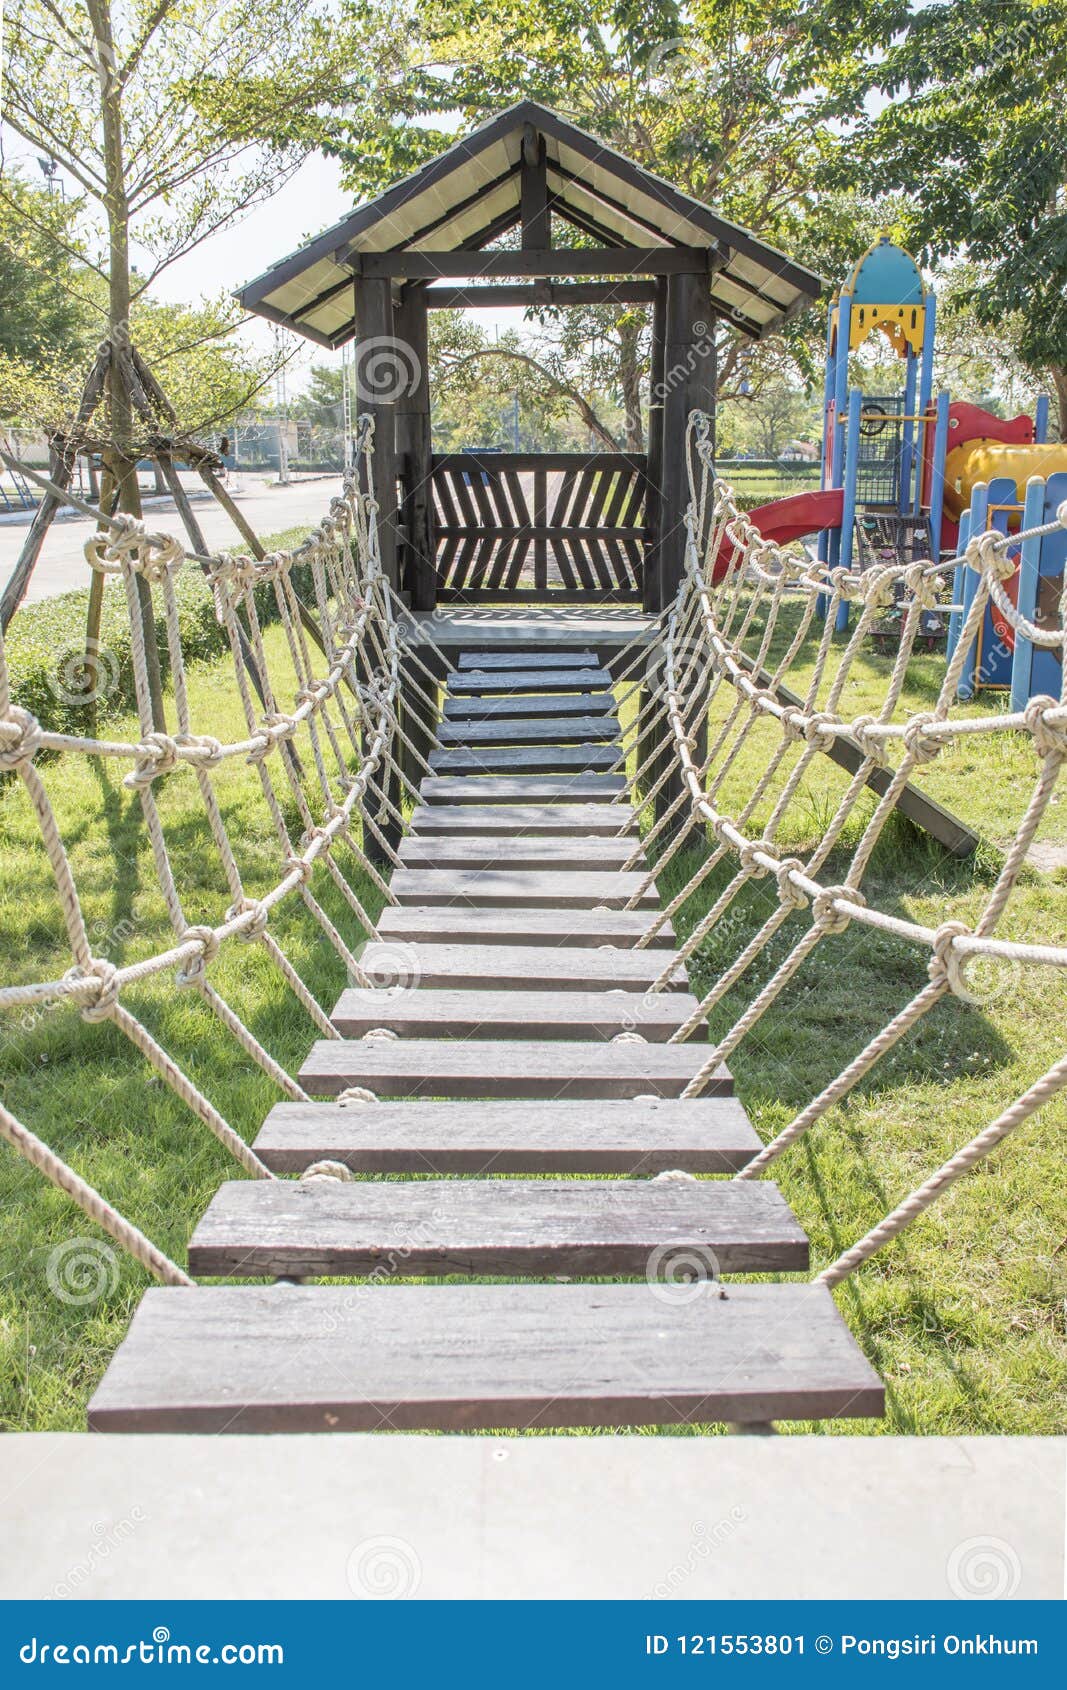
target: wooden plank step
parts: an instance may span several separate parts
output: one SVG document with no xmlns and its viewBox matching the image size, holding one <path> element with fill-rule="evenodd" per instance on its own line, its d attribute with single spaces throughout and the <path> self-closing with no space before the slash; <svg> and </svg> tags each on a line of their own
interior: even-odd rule
<svg viewBox="0 0 1067 1690">
<path fill-rule="evenodd" d="M 499 651 L 460 651 L 459 666 L 466 669 L 527 669 L 596 667 L 599 660 L 594 650 L 575 650 L 568 647 L 541 645 L 533 651 L 510 648 Z"/>
<path fill-rule="evenodd" d="M 491 1039 L 608 1039 L 627 1028 L 638 1032 L 649 1042 L 665 1042 L 698 1007 L 690 993 L 661 993 L 651 997 L 623 991 L 568 992 L 525 990 L 502 992 L 487 989 L 402 987 L 392 990 L 347 989 L 341 993 L 330 1020 L 345 1037 L 358 1039 L 376 1027 L 385 1027 L 406 1038 Z"/>
<path fill-rule="evenodd" d="M 419 806 L 411 817 L 412 832 L 419 836 L 457 836 L 564 837 L 572 835 L 612 838 L 619 834 L 633 842 L 635 829 L 634 813 L 628 806 L 604 804 L 542 805 L 535 804 L 495 805 L 461 805 L 438 804 Z"/>
<path fill-rule="evenodd" d="M 494 1275 L 647 1276 L 650 1260 L 692 1259 L 701 1278 L 718 1278 L 721 1274 L 804 1271 L 808 1266 L 808 1240 L 775 1184 L 768 1182 L 707 1181 L 490 1179 L 394 1181 L 228 1181 L 218 1188 L 188 1245 L 188 1268 L 193 1276 L 307 1278 L 368 1275 L 395 1264 L 401 1251 L 403 1276 Z"/>
<path fill-rule="evenodd" d="M 404 868 L 533 869 L 558 870 L 578 872 L 584 869 L 622 869 L 637 847 L 635 839 L 587 838 L 526 838 L 519 836 L 444 838 L 409 835 L 402 840 L 398 854 Z"/>
<path fill-rule="evenodd" d="M 503 1174 L 508 1173 L 592 1173 L 648 1176 L 676 1168 L 695 1173 L 730 1173 L 747 1164 L 761 1144 L 741 1103 L 733 1096 L 690 1100 L 639 1099 L 630 1101 L 554 1100 L 549 1110 L 542 1102 L 496 1100 L 471 1108 L 469 1102 L 429 1101 L 372 1103 L 280 1102 L 269 1111 L 252 1147 L 270 1169 L 281 1174 L 298 1174 L 318 1160 L 336 1160 L 361 1173 Z"/>
<path fill-rule="evenodd" d="M 586 667 L 570 669 L 556 667 L 551 669 L 473 669 L 449 671 L 446 681 L 447 690 L 454 695 L 460 693 L 480 695 L 556 691 L 586 691 L 612 687 L 611 671 L 598 667 Z"/>
<path fill-rule="evenodd" d="M 487 777 L 424 777 L 419 788 L 422 804 L 521 804 L 543 802 L 555 805 L 582 804 L 591 801 L 608 801 L 625 792 L 625 781 L 622 775 L 582 774 L 565 776 Z"/>
<path fill-rule="evenodd" d="M 429 763 L 435 774 L 451 775 L 520 774 L 531 772 L 562 772 L 611 771 L 619 760 L 619 748 L 613 744 L 605 746 L 592 744 L 575 746 L 489 747 L 474 749 L 446 749 L 430 752 Z"/>
<path fill-rule="evenodd" d="M 404 944 L 389 941 L 366 944 L 358 960 L 374 984 L 386 989 L 401 986 L 424 989 L 444 988 L 513 991 L 591 992 L 620 990 L 631 993 L 645 993 L 667 964 L 662 950 L 612 947 L 448 944 Z M 681 965 L 665 990 L 673 995 L 688 991 L 686 970 Z"/>
<path fill-rule="evenodd" d="M 609 944 L 629 948 L 648 930 L 648 911 L 575 910 L 520 908 L 488 909 L 463 905 L 431 907 L 390 906 L 383 910 L 377 925 L 380 939 L 439 944 L 477 944 L 550 947 L 596 947 Z M 662 951 L 673 947 L 675 935 L 669 922 L 655 934 L 646 949 Z"/>
<path fill-rule="evenodd" d="M 400 903 L 424 906 L 464 904 L 490 908 L 516 908 L 531 907 L 560 910 L 607 908 L 620 908 L 641 889 L 644 875 L 609 871 L 581 873 L 549 870 L 433 870 L 398 868 L 392 874 L 390 886 Z M 636 912 L 658 908 L 658 896 L 654 885 L 641 892 Z"/>
<path fill-rule="evenodd" d="M 466 1041 L 436 1039 L 352 1040 L 316 1040 L 299 1072 L 298 1081 L 311 1096 L 332 1096 L 352 1085 L 366 1086 L 380 1097 L 591 1098 L 678 1097 L 711 1054 L 708 1043 L 664 1044 L 623 1041 Z M 730 1095 L 734 1089 L 731 1075 L 723 1064 L 709 1082 L 705 1095 Z"/>
<path fill-rule="evenodd" d="M 450 697 L 445 700 L 443 715 L 447 721 L 487 721 L 514 715 L 526 718 L 614 714 L 616 702 L 613 692 L 523 694 L 497 697 Z"/>
<path fill-rule="evenodd" d="M 520 716 L 510 716 L 487 721 L 446 721 L 437 726 L 437 737 L 442 746 L 553 745 L 576 742 L 586 744 L 618 741 L 621 730 L 618 719 L 614 715 L 603 714 L 588 716 L 567 716 L 556 719 L 528 720 Z"/>
<path fill-rule="evenodd" d="M 698 1294 L 656 1295 L 647 1285 L 377 1286 L 355 1295 L 351 1286 L 156 1287 L 147 1291 L 89 1407 L 88 1427 L 100 1431 L 290 1432 L 695 1424 L 870 1416 L 883 1412 L 884 1390 L 823 1286 L 743 1283 Z"/>
</svg>

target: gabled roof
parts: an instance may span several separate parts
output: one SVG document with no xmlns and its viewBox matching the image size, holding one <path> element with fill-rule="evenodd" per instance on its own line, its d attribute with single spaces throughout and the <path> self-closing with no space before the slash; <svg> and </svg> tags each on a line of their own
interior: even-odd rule
<svg viewBox="0 0 1067 1690">
<path fill-rule="evenodd" d="M 723 315 L 751 334 L 762 335 L 823 291 L 822 279 L 555 113 L 531 101 L 522 101 L 500 113 L 238 291 L 242 306 L 328 347 L 337 347 L 354 336 L 353 274 L 344 257 L 391 250 L 436 252 L 481 247 L 520 221 L 524 137 L 531 128 L 543 137 L 551 210 L 606 244 L 636 247 L 675 246 L 711 250 L 713 303 Z"/>
</svg>

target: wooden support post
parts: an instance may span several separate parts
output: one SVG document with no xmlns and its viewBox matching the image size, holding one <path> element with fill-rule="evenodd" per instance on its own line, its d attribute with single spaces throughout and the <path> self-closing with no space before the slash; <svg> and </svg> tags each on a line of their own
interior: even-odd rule
<svg viewBox="0 0 1067 1690">
<path fill-rule="evenodd" d="M 362 278 L 355 283 L 355 316 L 357 336 L 355 363 L 358 414 L 370 414 L 374 421 L 373 479 L 378 511 L 377 521 L 383 571 L 395 590 L 400 591 L 397 571 L 398 553 L 398 532 L 395 420 L 397 388 L 395 382 L 387 398 L 376 393 L 371 381 L 376 353 L 380 355 L 394 349 L 396 340 L 392 302 L 392 284 L 388 274 L 373 278 Z M 402 384 L 402 373 L 395 378 Z"/>
<path fill-rule="evenodd" d="M 653 614 L 659 610 L 659 545 L 661 514 L 661 493 L 663 469 L 663 432 L 665 385 L 666 283 L 663 277 L 656 281 L 656 295 L 653 309 L 650 366 L 650 390 L 648 424 L 647 479 L 645 518 L 647 537 L 644 554 L 644 572 L 642 588 L 643 609 Z"/>
<path fill-rule="evenodd" d="M 411 387 L 402 387 L 396 402 L 396 448 L 402 488 L 405 541 L 405 557 L 400 586 L 409 594 L 411 608 L 416 611 L 433 611 L 437 596 L 436 547 L 431 473 L 432 454 L 426 290 L 421 284 L 414 284 L 405 289 L 395 316 L 396 337 L 401 344 L 403 366 L 410 370 Z"/>
<path fill-rule="evenodd" d="M 685 445 L 688 418 L 693 409 L 715 414 L 715 361 L 714 326 L 708 273 L 667 276 L 666 283 L 663 432 L 661 487 L 658 609 L 669 603 L 676 593 L 684 569 L 685 513 L 689 498 L 688 467 Z"/>
<path fill-rule="evenodd" d="M 552 248 L 551 215 L 549 205 L 547 179 L 547 152 L 545 139 L 532 124 L 526 124 L 523 131 L 520 200 L 522 227 L 522 245 L 524 249 L 545 250 Z"/>
</svg>

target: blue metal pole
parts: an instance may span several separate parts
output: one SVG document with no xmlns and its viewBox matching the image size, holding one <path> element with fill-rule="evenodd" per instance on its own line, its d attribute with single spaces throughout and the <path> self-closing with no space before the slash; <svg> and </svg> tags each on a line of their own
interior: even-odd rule
<svg viewBox="0 0 1067 1690">
<path fill-rule="evenodd" d="M 931 467 L 929 520 L 933 561 L 938 561 L 940 556 L 944 500 L 945 466 L 949 428 L 950 395 L 943 389 L 938 395 L 933 449 Z"/>
<path fill-rule="evenodd" d="M 1034 434 L 1035 443 L 1045 443 L 1048 439 L 1050 401 L 1048 395 L 1040 395 L 1035 403 Z"/>
<path fill-rule="evenodd" d="M 979 483 L 973 488 L 968 527 L 970 537 L 983 533 L 987 526 L 989 495 L 987 483 Z M 977 632 L 966 654 L 958 683 L 957 694 L 961 700 L 968 700 L 973 697 L 976 687 L 975 673 L 977 657 L 978 637 Z M 979 582 L 978 572 L 965 566 L 963 570 L 962 616 L 961 623 L 966 621 L 971 609 Z"/>
<path fill-rule="evenodd" d="M 916 411 L 917 363 L 915 355 L 909 347 L 906 360 L 906 376 L 904 394 L 904 420 L 902 425 L 900 477 L 898 496 L 898 509 L 901 515 L 918 510 L 919 482 L 917 477 L 913 488 L 913 474 L 915 462 L 915 442 L 917 431 L 913 417 Z"/>
<path fill-rule="evenodd" d="M 954 570 L 952 589 L 952 603 L 954 607 L 962 605 L 965 588 L 966 565 L 962 560 L 970 535 L 970 510 L 961 515 L 958 532 L 958 551 L 960 558 Z M 950 613 L 947 653 L 950 660 L 957 644 L 963 619 L 962 608 L 954 608 Z"/>
<path fill-rule="evenodd" d="M 857 475 L 862 409 L 862 392 L 858 387 L 849 391 L 843 462 L 843 503 L 838 556 L 840 565 L 846 569 L 851 566 L 857 501 Z M 849 603 L 843 599 L 839 605 L 834 627 L 843 632 L 849 626 Z"/>
<path fill-rule="evenodd" d="M 1042 542 L 1042 536 L 1025 538 L 1020 549 L 1017 606 L 1022 616 L 1034 622 L 1037 608 Z M 1020 630 L 1016 630 L 1011 673 L 1011 707 L 1013 711 L 1023 710 L 1031 695 L 1034 645 Z M 1040 476 L 1027 480 L 1022 521 L 1023 529 L 1040 526 L 1044 519 L 1045 481 Z"/>
</svg>

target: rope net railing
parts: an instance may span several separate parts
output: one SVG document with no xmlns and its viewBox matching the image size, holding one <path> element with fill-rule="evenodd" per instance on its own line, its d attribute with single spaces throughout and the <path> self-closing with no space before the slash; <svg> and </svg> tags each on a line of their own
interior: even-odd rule
<svg viewBox="0 0 1067 1690">
<path fill-rule="evenodd" d="M 139 521 L 90 509 L 99 527 L 84 549 L 91 569 L 114 580 L 126 598 L 139 731 L 137 739 L 85 737 L 49 730 L 13 699 L 5 646 L 0 638 L 0 770 L 20 783 L 34 814 L 58 901 L 72 965 L 57 978 L 0 986 L 0 1011 L 51 1013 L 73 1004 L 86 1021 L 114 1025 L 248 1174 L 264 1180 L 275 1177 L 129 1005 L 129 991 L 149 983 L 196 994 L 254 1065 L 290 1100 L 307 1096 L 211 980 L 211 966 L 223 948 L 239 943 L 258 946 L 320 1036 L 340 1036 L 271 926 L 282 905 L 298 899 L 355 984 L 370 985 L 356 952 L 377 930 L 356 885 L 370 886 L 385 903 L 396 902 L 381 869 L 398 861 L 394 842 L 406 826 L 404 808 L 435 739 L 424 727 L 418 742 L 405 725 L 400 687 L 435 711 L 438 682 L 405 633 L 404 608 L 382 571 L 372 485 L 373 421 L 364 417 L 357 428 L 353 467 L 319 525 L 299 547 L 258 558 L 232 552 L 194 558 L 170 535 L 152 533 Z M 74 754 L 124 767 L 122 787 L 137 794 L 172 941 L 122 966 L 96 950 L 60 820 L 65 761 Z M 194 720 L 189 668 L 183 651 L 175 577 L 189 566 L 203 569 L 229 650 L 245 732 L 223 741 Z M 167 1283 L 191 1283 L 183 1272 L 5 1107 L 0 1106 L 0 1135 L 154 1275 Z M 168 782 L 195 782 L 221 912 L 212 920 L 189 918 L 166 800 Z M 248 891 L 245 843 L 228 823 L 218 784 L 228 768 L 254 766 L 272 845 L 268 888 Z M 166 728 L 154 718 L 142 611 L 146 591 L 163 630 L 171 685 Z M 344 908 L 346 933 L 327 910 L 321 892 L 327 885 Z M 266 608 L 281 629 L 282 662 L 264 626 Z M 296 580 L 313 595 L 313 611 L 299 596 Z"/>
<path fill-rule="evenodd" d="M 641 803 L 677 788 L 642 843 L 661 847 L 642 890 L 692 846 L 709 845 L 698 866 L 637 942 L 645 946 L 723 866 L 727 884 L 696 922 L 651 989 L 660 991 L 696 953 L 754 881 L 774 882 L 776 906 L 738 948 L 673 1040 L 692 1039 L 729 994 L 741 994 L 743 1005 L 684 1093 L 696 1098 L 799 977 L 822 942 L 854 925 L 907 942 L 925 978 L 914 994 L 735 1178 L 755 1179 L 842 1102 L 939 1002 L 973 1002 L 967 975 L 981 959 L 1052 970 L 1067 968 L 1067 946 L 997 934 L 1067 761 L 1067 683 L 1057 696 L 1034 697 L 1024 709 L 979 715 L 962 711 L 956 698 L 962 667 L 991 601 L 1016 634 L 1064 657 L 1063 603 L 1057 628 L 1037 625 L 1021 615 L 1005 589 L 1022 539 L 1067 529 L 1067 504 L 1044 527 L 1018 534 L 983 533 L 970 540 L 964 555 L 978 582 L 932 708 L 908 714 L 906 680 L 925 612 L 942 602 L 954 562 L 892 564 L 857 572 L 823 566 L 798 548 L 767 541 L 743 515 L 730 488 L 714 471 L 711 418 L 694 412 L 686 440 L 690 484 L 684 577 L 647 654 L 645 680 L 655 729 L 635 721 L 619 767 L 627 772 L 625 799 Z M 956 743 L 1019 734 L 1029 736 L 1035 765 L 1018 824 L 977 920 L 929 925 L 869 905 L 863 887 L 873 855 L 912 777 Z M 951 1184 L 1067 1086 L 1067 1055 L 1059 1060 L 818 1279 L 835 1285 L 901 1231 Z M 813 766 L 839 743 L 860 757 L 807 856 L 791 855 L 783 844 Z M 890 605 L 899 611 L 900 642 L 877 709 L 849 717 L 844 706 L 873 622 Z M 752 780 L 735 815 L 727 812 L 724 793 L 757 740 L 761 767 L 744 765 Z M 801 701 L 785 703 L 779 693 L 803 651 Z M 838 607 L 846 601 L 857 611 L 847 639 L 833 638 Z M 882 790 L 868 815 L 869 778 L 879 770 Z M 846 855 L 845 873 L 831 882 L 826 867 Z"/>
</svg>

